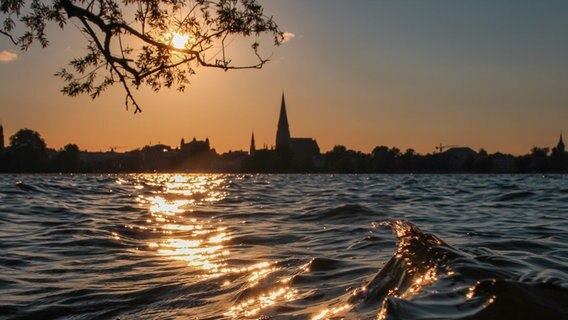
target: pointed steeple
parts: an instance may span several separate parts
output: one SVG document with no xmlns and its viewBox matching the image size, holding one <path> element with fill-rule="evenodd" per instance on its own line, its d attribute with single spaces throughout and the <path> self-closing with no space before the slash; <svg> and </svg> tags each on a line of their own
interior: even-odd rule
<svg viewBox="0 0 568 320">
<path fill-rule="evenodd" d="M 290 142 L 290 134 L 288 121 L 287 116 L 285 98 L 283 91 L 282 96 L 281 105 L 277 131 L 276 140 L 276 145 L 287 144 Z"/>
<path fill-rule="evenodd" d="M 251 142 L 250 144 L 249 155 L 252 156 L 256 153 L 255 140 L 254 136 L 254 132 L 252 132 Z"/>
<path fill-rule="evenodd" d="M 560 135 L 559 141 L 556 148 L 557 152 L 562 153 L 566 152 L 565 151 L 565 146 L 563 141 L 562 132 Z"/>
</svg>

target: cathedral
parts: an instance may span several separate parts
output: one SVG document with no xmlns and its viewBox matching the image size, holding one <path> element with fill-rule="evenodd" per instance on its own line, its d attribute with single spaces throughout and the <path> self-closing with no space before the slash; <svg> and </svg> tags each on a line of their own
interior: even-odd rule
<svg viewBox="0 0 568 320">
<path fill-rule="evenodd" d="M 311 138 L 295 138 L 291 137 L 287 116 L 285 97 L 283 92 L 282 97 L 276 137 L 276 148 L 289 147 L 293 155 L 297 159 L 312 159 L 320 155 L 320 150 L 316 140 Z"/>
<path fill-rule="evenodd" d="M 283 92 L 281 103 L 280 112 L 277 129 L 275 145 L 277 149 L 285 148 L 289 149 L 295 160 L 309 160 L 319 162 L 319 158 L 321 157 L 320 150 L 316 140 L 311 138 L 295 138 L 291 137 L 287 115 L 285 98 Z M 249 155 L 253 155 L 256 153 L 256 149 L 254 137 L 254 133 L 252 133 Z"/>
</svg>

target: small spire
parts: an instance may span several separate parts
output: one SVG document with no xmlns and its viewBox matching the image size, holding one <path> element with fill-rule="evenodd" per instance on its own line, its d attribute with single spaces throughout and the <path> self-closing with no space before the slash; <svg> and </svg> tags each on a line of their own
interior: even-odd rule
<svg viewBox="0 0 568 320">
<path fill-rule="evenodd" d="M 256 152 L 255 140 L 254 136 L 254 132 L 253 130 L 251 138 L 251 142 L 249 151 L 249 155 L 253 156 Z"/>
<path fill-rule="evenodd" d="M 559 141 L 555 149 L 557 153 L 564 154 L 565 152 L 565 145 L 563 141 L 563 138 L 562 133 L 561 131 Z"/>
</svg>

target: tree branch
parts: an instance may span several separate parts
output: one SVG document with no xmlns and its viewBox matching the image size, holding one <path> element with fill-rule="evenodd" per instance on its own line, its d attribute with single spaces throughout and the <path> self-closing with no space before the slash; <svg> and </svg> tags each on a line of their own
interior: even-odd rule
<svg viewBox="0 0 568 320">
<path fill-rule="evenodd" d="M 74 19 L 80 21 L 80 30 L 89 40 L 86 56 L 70 61 L 75 73 L 64 70 L 57 73 L 67 84 L 62 90 L 65 94 L 73 96 L 87 92 L 94 99 L 104 90 L 117 81 L 121 83 L 126 95 L 125 103 L 127 108 L 131 104 L 135 106 L 134 113 L 141 111 L 132 91 L 144 83 L 156 91 L 164 87 L 176 86 L 182 91 L 189 82 L 187 77 L 195 73 L 194 68 L 198 66 L 222 69 L 226 71 L 240 69 L 261 69 L 269 60 L 261 56 L 256 42 L 252 45 L 253 53 L 258 59 L 258 63 L 247 65 L 234 65 L 226 51 L 226 40 L 231 35 L 247 37 L 252 35 L 271 34 L 277 46 L 282 40 L 282 33 L 272 18 L 264 15 L 262 7 L 254 0 L 53 0 L 50 4 L 40 0 L 27 0 L 31 5 L 26 7 L 26 0 L 3 0 L 0 11 L 5 17 L 0 32 L 25 51 L 35 39 L 43 46 L 49 44 L 45 33 L 47 22 L 56 22 L 64 30 L 67 20 Z M 206 61 L 205 55 L 217 40 L 221 45 L 222 58 L 212 62 Z M 184 46 L 175 45 L 168 36 L 176 33 L 191 36 L 192 41 Z M 134 21 L 127 23 L 123 12 L 130 6 L 135 6 Z M 24 26 L 22 36 L 14 37 L 15 24 L 14 17 Z M 97 75 L 103 72 L 107 73 L 102 80 L 97 80 Z"/>
</svg>

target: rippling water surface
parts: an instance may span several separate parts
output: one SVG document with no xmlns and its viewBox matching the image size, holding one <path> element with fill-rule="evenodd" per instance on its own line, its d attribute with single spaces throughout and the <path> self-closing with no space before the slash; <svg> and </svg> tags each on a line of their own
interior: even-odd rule
<svg viewBox="0 0 568 320">
<path fill-rule="evenodd" d="M 568 319 L 568 176 L 562 175 L 245 175 L 156 175 L 0 175 L 0 318 L 13 319 L 427 319 Z"/>
</svg>

